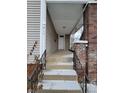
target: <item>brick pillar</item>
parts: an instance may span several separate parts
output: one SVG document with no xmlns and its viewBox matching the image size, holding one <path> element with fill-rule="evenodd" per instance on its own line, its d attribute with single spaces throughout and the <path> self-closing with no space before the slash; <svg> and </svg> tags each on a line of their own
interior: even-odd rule
<svg viewBox="0 0 124 93">
<path fill-rule="evenodd" d="M 87 48 L 86 50 L 87 45 L 87 41 L 82 41 L 78 42 L 75 42 L 74 47 L 75 52 L 74 55 L 75 59 L 74 64 L 75 62 L 74 67 L 76 68 L 74 68 L 76 71 L 78 75 L 78 81 L 80 82 L 85 79 L 84 78 L 85 73 L 87 73 L 86 69 L 86 65 L 87 59 L 86 61 L 87 57 L 86 52 Z"/>
</svg>

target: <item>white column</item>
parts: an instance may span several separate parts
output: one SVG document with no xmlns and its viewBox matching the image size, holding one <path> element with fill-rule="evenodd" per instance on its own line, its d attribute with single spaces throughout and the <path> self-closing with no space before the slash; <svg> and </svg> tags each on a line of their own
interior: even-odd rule
<svg viewBox="0 0 124 93">
<path fill-rule="evenodd" d="M 41 57 L 46 48 L 46 0 L 41 0 L 41 8 L 40 12 L 41 10 L 40 15 L 40 57 Z"/>
</svg>

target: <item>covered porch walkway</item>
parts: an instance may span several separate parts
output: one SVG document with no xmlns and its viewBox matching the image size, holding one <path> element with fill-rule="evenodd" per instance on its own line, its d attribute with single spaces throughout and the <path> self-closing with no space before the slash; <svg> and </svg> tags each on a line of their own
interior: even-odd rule
<svg viewBox="0 0 124 93">
<path fill-rule="evenodd" d="M 28 88 L 27 86 L 28 93 L 90 93 L 97 93 L 90 88 L 93 85 L 89 85 L 92 81 L 96 81 L 96 45 L 97 41 L 96 30 L 96 21 L 97 23 L 96 16 L 97 11 L 96 13 L 97 6 L 96 1 L 90 2 L 89 1 L 85 2 L 76 2 L 81 0 L 74 0 L 75 2 L 71 2 L 67 0 L 62 1 L 64 2 L 57 1 L 59 2 L 54 2 L 50 0 L 28 0 L 27 5 L 28 14 L 27 16 L 28 20 L 27 25 L 28 25 L 27 42 L 28 40 L 27 47 L 27 58 L 28 68 L 29 68 L 27 72 L 32 72 L 28 74 Z M 87 92 L 86 92 L 84 87 L 86 83 L 90 83 L 88 84 L 87 85 Z M 82 92 L 81 83 L 83 83 L 83 91 L 85 92 Z M 68 51 L 68 49 L 73 51 L 73 53 Z M 30 69 L 30 64 L 32 67 L 32 69 Z M 93 91 L 90 92 L 89 92 L 90 90 L 89 89 Z"/>
</svg>

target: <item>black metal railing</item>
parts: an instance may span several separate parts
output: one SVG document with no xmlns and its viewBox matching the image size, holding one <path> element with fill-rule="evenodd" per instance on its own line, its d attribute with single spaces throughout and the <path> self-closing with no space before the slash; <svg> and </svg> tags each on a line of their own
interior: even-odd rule
<svg viewBox="0 0 124 93">
<path fill-rule="evenodd" d="M 74 62 L 76 63 L 77 61 L 79 65 L 80 63 L 81 68 L 83 71 L 83 75 L 82 80 L 78 83 L 83 84 L 82 87 L 83 93 L 87 93 L 87 85 L 89 78 L 88 80 L 88 76 L 86 72 L 86 63 L 85 61 L 84 66 L 82 65 L 78 56 L 76 53 L 77 52 L 74 52 L 75 60 Z"/>
<path fill-rule="evenodd" d="M 80 61 L 79 57 L 78 56 L 74 50 L 73 54 L 74 54 L 73 60 L 74 64 L 73 68 L 77 71 L 78 70 L 76 66 L 77 66 L 78 63 L 81 67 L 80 68 L 82 71 L 83 69 L 83 76 L 81 77 L 81 81 L 78 82 L 83 86 L 82 87 L 82 89 L 83 93 L 87 93 L 87 84 L 89 81 L 88 74 L 86 73 L 87 71 L 85 70 L 87 70 L 86 66 L 87 68 L 86 63 L 85 61 L 84 65 L 84 67 Z M 84 85 L 82 85 L 82 84 L 83 84 Z"/>
<path fill-rule="evenodd" d="M 38 43 L 39 42 L 35 41 L 32 48 L 27 56 L 28 56 L 28 57 L 32 55 Z"/>
<path fill-rule="evenodd" d="M 44 65 L 46 62 L 46 50 L 45 50 L 42 56 L 40 57 L 42 58 L 38 58 L 41 56 L 37 55 L 39 56 L 35 55 L 34 57 L 36 58 L 34 58 L 35 64 L 34 63 L 35 67 L 33 70 L 35 71 L 32 72 L 32 76 L 29 78 L 27 78 L 28 84 L 30 84 L 31 93 L 36 93 L 37 87 L 36 87 L 38 83 L 38 80 L 39 74 L 42 74 L 43 77 L 43 73 L 42 72 L 45 67 L 44 66 L 46 65 Z M 30 65 L 30 64 L 29 63 L 29 65 Z"/>
</svg>

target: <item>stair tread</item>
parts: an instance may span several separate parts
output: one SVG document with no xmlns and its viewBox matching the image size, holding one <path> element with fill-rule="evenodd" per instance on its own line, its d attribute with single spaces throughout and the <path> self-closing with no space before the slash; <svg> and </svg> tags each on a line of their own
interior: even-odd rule
<svg viewBox="0 0 124 93">
<path fill-rule="evenodd" d="M 77 81 L 71 81 L 57 80 L 44 80 L 41 82 L 43 85 L 43 90 L 81 90 L 81 88 L 78 83 Z"/>
<path fill-rule="evenodd" d="M 73 65 L 73 62 L 47 62 L 47 65 Z"/>
<path fill-rule="evenodd" d="M 64 69 L 57 69 L 53 70 L 46 70 L 44 71 L 44 75 L 68 75 L 69 77 L 69 75 L 73 76 L 77 76 L 76 72 L 74 70 Z"/>
<path fill-rule="evenodd" d="M 69 55 L 68 52 L 59 52 L 55 54 L 50 57 L 47 58 L 46 69 L 43 71 L 44 75 L 43 80 L 41 81 L 39 81 L 39 85 L 43 85 L 42 89 L 40 90 L 42 91 L 37 93 L 82 93 L 82 90 L 77 80 L 77 74 L 75 70 L 73 70 L 73 64 L 72 57 L 72 53 L 69 52 Z"/>
</svg>

